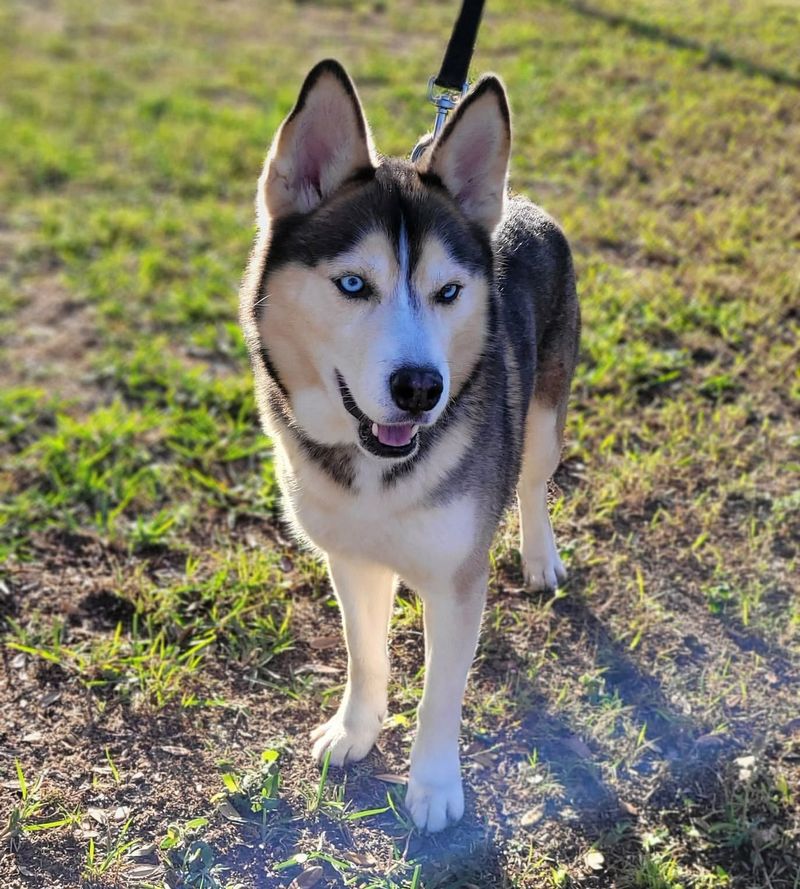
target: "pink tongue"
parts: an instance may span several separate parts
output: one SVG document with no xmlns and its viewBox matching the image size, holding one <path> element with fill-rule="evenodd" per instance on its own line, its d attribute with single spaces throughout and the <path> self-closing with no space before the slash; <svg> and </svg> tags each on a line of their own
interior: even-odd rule
<svg viewBox="0 0 800 889">
<path fill-rule="evenodd" d="M 378 425 L 377 430 L 377 438 L 382 444 L 395 447 L 401 447 L 407 445 L 411 442 L 413 435 L 413 428 L 412 424 L 391 426 Z"/>
</svg>

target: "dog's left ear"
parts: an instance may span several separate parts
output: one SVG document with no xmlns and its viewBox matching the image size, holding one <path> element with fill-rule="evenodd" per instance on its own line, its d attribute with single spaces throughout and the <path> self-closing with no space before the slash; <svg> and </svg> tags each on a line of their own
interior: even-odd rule
<svg viewBox="0 0 800 889">
<path fill-rule="evenodd" d="M 264 224 L 267 219 L 280 217 L 297 212 L 309 212 L 359 170 L 374 168 L 373 151 L 369 132 L 354 85 L 340 63 L 329 59 L 318 63 L 307 75 L 294 108 L 283 123 L 272 143 L 260 180 L 257 200 L 259 220 Z"/>
<path fill-rule="evenodd" d="M 511 141 L 510 114 L 506 93 L 502 83 L 494 74 L 483 77 L 460 103 L 437 140 L 425 153 L 419 165 L 421 171 L 435 174 L 460 205 L 464 213 L 491 233 L 499 222 L 503 212 Z"/>
</svg>

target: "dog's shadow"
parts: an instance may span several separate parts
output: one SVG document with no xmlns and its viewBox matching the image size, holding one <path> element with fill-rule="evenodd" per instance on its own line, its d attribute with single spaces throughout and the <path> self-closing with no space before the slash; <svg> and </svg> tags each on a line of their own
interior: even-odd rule
<svg viewBox="0 0 800 889">
<path fill-rule="evenodd" d="M 679 699 L 671 699 L 660 681 L 637 662 L 626 641 L 617 640 L 583 593 L 584 581 L 580 567 L 574 569 L 566 595 L 515 593 L 536 609 L 549 609 L 560 625 L 556 643 L 563 658 L 570 647 L 582 653 L 563 665 L 578 680 L 581 672 L 602 677 L 601 696 L 615 699 L 626 712 L 625 743 L 641 728 L 647 742 L 637 756 L 609 777 L 609 752 L 569 719 L 575 707 L 559 706 L 558 693 L 541 674 L 529 673 L 530 660 L 510 635 L 487 628 L 471 681 L 484 689 L 496 689 L 502 676 L 513 676 L 514 713 L 502 729 L 465 737 L 465 786 L 467 805 L 464 820 L 440 834 L 425 836 L 402 826 L 391 812 L 374 817 L 370 824 L 395 844 L 396 856 L 414 867 L 420 863 L 425 884 L 441 889 L 475 886 L 502 889 L 513 884 L 520 844 L 535 844 L 537 835 L 548 835 L 546 846 L 557 849 L 567 859 L 591 847 L 607 849 L 611 843 L 631 861 L 643 852 L 636 810 L 645 794 L 657 808 L 692 771 L 711 775 L 719 758 L 741 744 L 743 739 L 711 737 L 701 715 L 682 711 Z M 345 796 L 357 809 L 385 808 L 387 787 L 377 776 L 390 770 L 394 760 L 377 750 L 363 763 L 349 768 Z M 540 772 L 548 773 L 562 789 L 556 796 L 544 796 L 513 774 L 524 771 L 534 750 Z M 338 848 L 356 848 L 365 837 L 353 837 L 341 825 L 331 821 L 324 830 Z M 698 642 L 683 654 L 700 669 L 706 653 Z M 514 570 L 500 580 L 498 596 L 505 599 L 517 578 Z M 286 852 L 299 837 L 295 817 L 287 827 Z M 577 690 L 587 708 L 595 705 L 591 686 Z M 532 826 L 525 818 L 538 809 L 541 820 Z M 474 721 L 468 707 L 465 717 L 466 733 Z M 393 792 L 398 810 L 402 812 L 402 792 Z M 623 738 L 616 734 L 609 739 L 613 750 Z M 331 774 L 339 781 L 338 769 Z"/>
<path fill-rule="evenodd" d="M 602 848 L 607 837 L 616 833 L 613 841 L 641 849 L 635 822 L 636 808 L 603 778 L 599 756 L 581 736 L 580 730 L 555 711 L 540 682 L 528 676 L 528 663 L 505 634 L 496 633 L 483 646 L 474 673 L 475 682 L 496 685 L 499 671 L 514 676 L 514 697 L 521 703 L 513 730 L 481 737 L 487 750 L 496 747 L 504 758 L 523 762 L 535 750 L 539 767 L 547 770 L 560 786 L 562 793 L 536 807 L 537 796 L 496 807 L 490 824 L 480 805 L 485 789 L 476 795 L 467 780 L 467 814 L 464 822 L 440 837 L 420 838 L 408 851 L 426 859 L 426 878 L 438 889 L 463 886 L 502 887 L 511 886 L 507 861 L 509 839 L 525 833 L 526 808 L 538 809 L 543 824 L 549 820 L 557 833 L 565 825 L 577 846 Z M 578 591 L 562 596 L 524 594 L 550 608 L 565 622 L 566 641 L 590 647 L 594 663 L 604 679 L 604 694 L 618 697 L 636 726 L 647 726 L 646 736 L 658 742 L 637 758 L 636 766 L 658 792 L 666 791 L 677 773 L 691 761 L 699 768 L 708 769 L 722 752 L 722 745 L 702 745 L 705 728 L 671 703 L 658 679 L 646 673 L 631 657 L 625 645 L 617 642 Z M 503 777 L 489 771 L 494 796 L 503 796 Z M 574 575 L 571 590 L 580 589 L 580 577 Z M 477 779 L 486 782 L 486 770 Z"/>
</svg>

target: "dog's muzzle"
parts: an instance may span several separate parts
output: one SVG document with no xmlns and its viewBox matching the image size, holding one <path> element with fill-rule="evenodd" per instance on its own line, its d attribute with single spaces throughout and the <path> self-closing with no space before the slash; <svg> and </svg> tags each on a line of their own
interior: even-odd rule
<svg viewBox="0 0 800 889">
<path fill-rule="evenodd" d="M 411 456 L 417 448 L 419 425 L 410 423 L 380 424 L 373 421 L 361 411 L 338 369 L 336 376 L 344 408 L 358 421 L 359 444 L 371 455 L 387 458 L 401 459 Z"/>
</svg>

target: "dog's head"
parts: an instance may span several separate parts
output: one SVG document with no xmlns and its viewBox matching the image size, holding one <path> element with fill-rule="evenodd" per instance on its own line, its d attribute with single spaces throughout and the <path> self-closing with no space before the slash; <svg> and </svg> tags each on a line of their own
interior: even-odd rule
<svg viewBox="0 0 800 889">
<path fill-rule="evenodd" d="M 406 459 L 416 451 L 418 428 L 434 424 L 474 370 L 485 347 L 493 274 L 491 234 L 502 216 L 510 145 L 509 111 L 503 86 L 495 76 L 482 79 L 458 107 L 442 133 L 415 166 L 405 160 L 377 158 L 354 86 L 339 63 L 325 60 L 309 72 L 295 106 L 275 136 L 257 190 L 258 219 L 268 245 L 264 272 L 254 310 L 261 350 L 287 395 L 295 421 L 308 437 L 323 444 L 357 443 L 365 452 L 380 458 Z"/>
</svg>

